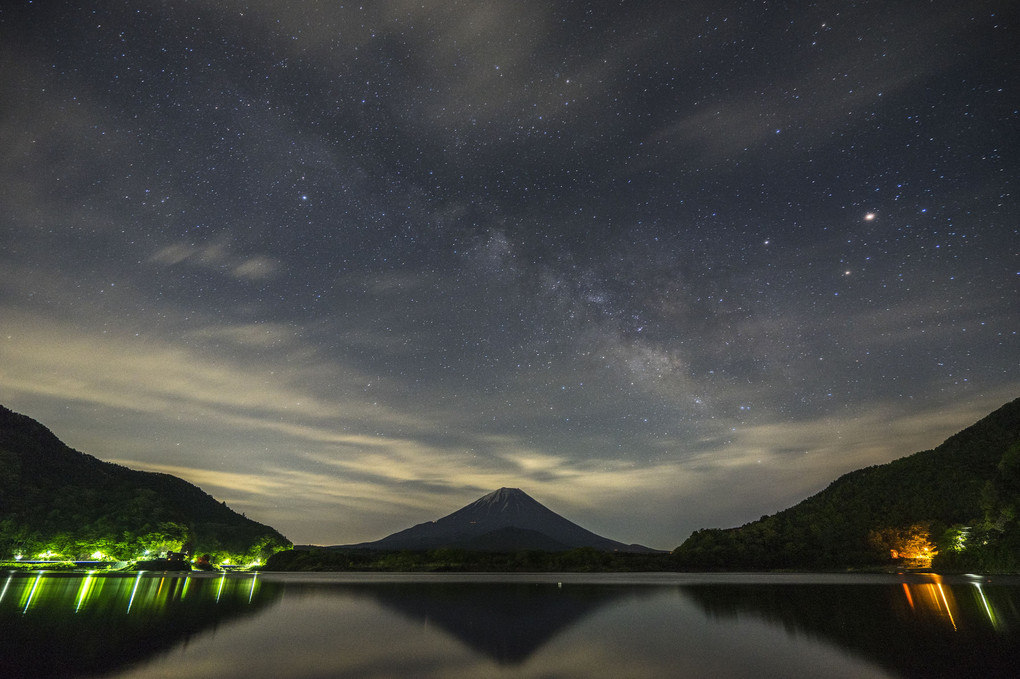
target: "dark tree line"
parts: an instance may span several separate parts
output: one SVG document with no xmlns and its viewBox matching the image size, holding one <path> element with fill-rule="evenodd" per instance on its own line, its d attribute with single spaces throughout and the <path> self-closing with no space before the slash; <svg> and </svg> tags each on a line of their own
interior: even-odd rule
<svg viewBox="0 0 1020 679">
<path fill-rule="evenodd" d="M 505 552 L 456 549 L 412 550 L 393 551 L 358 549 L 331 549 L 327 548 L 280 551 L 270 558 L 264 569 L 276 571 L 346 571 L 369 572 L 653 572 L 673 570 L 673 560 L 670 554 L 663 553 L 605 552 L 586 547 L 563 551 L 523 550 Z"/>
</svg>

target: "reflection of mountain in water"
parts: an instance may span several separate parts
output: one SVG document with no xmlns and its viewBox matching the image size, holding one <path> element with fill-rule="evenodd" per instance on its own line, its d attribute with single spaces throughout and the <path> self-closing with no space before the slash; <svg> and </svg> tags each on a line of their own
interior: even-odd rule
<svg viewBox="0 0 1020 679">
<path fill-rule="evenodd" d="M 3 677 L 77 677 L 105 674 L 156 655 L 236 617 L 248 616 L 279 599 L 280 586 L 263 582 L 256 576 L 230 576 L 206 574 L 153 574 L 109 575 L 10 573 L 0 577 L 0 662 Z"/>
<path fill-rule="evenodd" d="M 560 585 L 549 583 L 391 583 L 382 585 L 360 585 L 349 589 L 352 593 L 367 595 L 389 608 L 407 617 L 438 626 L 470 647 L 502 664 L 520 664 L 556 635 L 602 607 L 625 596 L 632 596 L 641 591 L 634 588 L 575 584 Z"/>
<path fill-rule="evenodd" d="M 789 634 L 801 634 L 827 641 L 874 661 L 891 672 L 906 678 L 955 677 L 1015 677 L 1015 668 L 1020 667 L 1020 646 L 1016 640 L 1020 627 L 1020 597 L 1015 586 L 963 584 L 948 585 L 938 582 L 937 577 L 928 582 L 895 586 L 861 585 L 703 585 L 680 588 L 711 617 L 734 618 L 749 614 L 785 628 Z"/>
</svg>

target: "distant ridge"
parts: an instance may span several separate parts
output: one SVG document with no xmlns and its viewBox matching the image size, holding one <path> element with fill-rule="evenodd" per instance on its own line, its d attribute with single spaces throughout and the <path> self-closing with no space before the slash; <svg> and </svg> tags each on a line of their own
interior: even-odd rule
<svg viewBox="0 0 1020 679">
<path fill-rule="evenodd" d="M 600 536 L 560 516 L 517 488 L 501 488 L 482 497 L 470 504 L 440 519 L 415 525 L 376 541 L 337 547 L 388 550 L 425 550 L 441 548 L 456 548 L 480 551 L 513 551 L 527 549 L 550 551 L 564 551 L 585 546 L 601 551 L 614 551 L 650 553 L 658 551 L 641 545 L 623 543 Z"/>
</svg>

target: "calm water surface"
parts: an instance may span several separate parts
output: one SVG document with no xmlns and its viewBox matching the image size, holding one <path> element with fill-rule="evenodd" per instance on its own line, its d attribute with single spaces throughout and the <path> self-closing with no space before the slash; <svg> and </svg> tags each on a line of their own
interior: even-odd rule
<svg viewBox="0 0 1020 679">
<path fill-rule="evenodd" d="M 81 574 L 0 573 L 0 674 L 5 677 L 112 677 L 138 679 L 194 677 L 609 677 L 1015 677 L 1020 663 L 1020 578 L 909 576 L 636 574 L 632 575 L 190 574 L 89 575 Z"/>
</svg>

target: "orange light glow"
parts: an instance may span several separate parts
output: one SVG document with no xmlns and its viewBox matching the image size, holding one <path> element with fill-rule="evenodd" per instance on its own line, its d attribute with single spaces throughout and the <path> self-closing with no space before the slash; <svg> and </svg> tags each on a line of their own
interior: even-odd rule
<svg viewBox="0 0 1020 679">
<path fill-rule="evenodd" d="M 943 585 L 939 576 L 933 574 L 928 582 L 921 584 L 912 584 L 902 583 L 903 592 L 913 614 L 923 617 L 939 619 L 949 623 L 955 631 L 957 628 L 956 617 L 953 610 L 957 604 L 952 589 Z"/>
<path fill-rule="evenodd" d="M 915 609 L 915 605 L 911 594 L 909 585 L 903 582 L 902 586 L 906 597 L 911 609 Z"/>
</svg>

